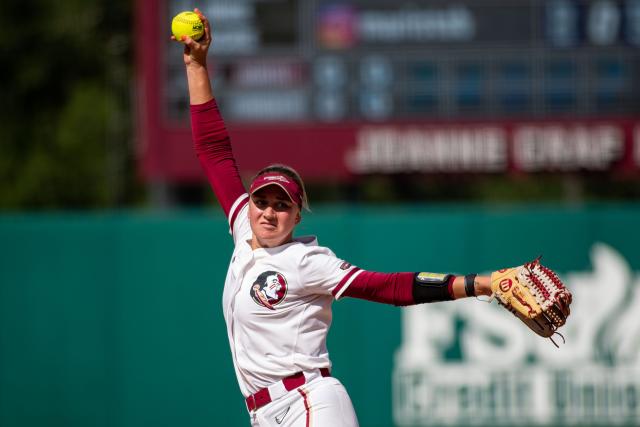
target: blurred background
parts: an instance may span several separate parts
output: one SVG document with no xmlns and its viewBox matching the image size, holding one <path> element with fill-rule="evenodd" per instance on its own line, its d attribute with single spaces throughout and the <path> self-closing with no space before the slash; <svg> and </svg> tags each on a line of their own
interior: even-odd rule
<svg viewBox="0 0 640 427">
<path fill-rule="evenodd" d="M 354 301 L 337 302 L 329 342 L 335 374 L 348 387 L 362 426 L 491 425 L 640 425 L 640 253 L 640 0 L 371 0 L 365 1 L 207 0 L 197 3 L 177 0 L 4 1 L 0 7 L 1 102 L 0 135 L 0 426 L 42 426 L 249 425 L 233 370 L 220 308 L 221 289 L 231 248 L 226 222 L 192 152 L 187 92 L 180 45 L 169 40 L 171 17 L 198 6 L 211 20 L 214 37 L 208 67 L 245 183 L 263 166 L 276 161 L 294 166 L 305 179 L 313 212 L 306 215 L 298 234 L 316 234 L 341 257 L 367 269 L 383 271 L 488 271 L 543 255 L 574 291 L 576 306 L 561 349 L 528 334 L 509 316 L 505 330 L 488 321 L 504 315 L 494 306 L 468 301 L 402 310 Z"/>
</svg>

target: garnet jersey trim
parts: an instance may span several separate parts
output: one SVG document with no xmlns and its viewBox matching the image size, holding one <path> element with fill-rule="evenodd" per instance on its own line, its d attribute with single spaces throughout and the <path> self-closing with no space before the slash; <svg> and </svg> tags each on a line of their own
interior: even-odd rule
<svg viewBox="0 0 640 427">
<path fill-rule="evenodd" d="M 364 271 L 359 268 L 354 267 L 343 278 L 332 292 L 336 300 L 340 298 L 344 292 L 351 284 L 355 279 L 359 275 Z"/>
<path fill-rule="evenodd" d="M 248 194 L 245 193 L 237 199 L 231 207 L 229 211 L 229 215 L 228 219 L 230 228 L 230 232 L 233 236 L 234 225 L 238 215 L 244 207 L 248 202 Z"/>
</svg>

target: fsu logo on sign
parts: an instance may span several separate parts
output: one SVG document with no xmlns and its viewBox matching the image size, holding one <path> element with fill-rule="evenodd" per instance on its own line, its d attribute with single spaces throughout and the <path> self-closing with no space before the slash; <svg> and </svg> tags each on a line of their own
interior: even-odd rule
<svg viewBox="0 0 640 427">
<path fill-rule="evenodd" d="M 275 271 L 267 271 L 260 274 L 253 284 L 250 290 L 251 298 L 259 305 L 265 307 L 271 310 L 275 310 L 274 306 L 280 303 L 284 298 L 287 292 L 287 283 L 285 277 L 281 274 Z"/>
</svg>

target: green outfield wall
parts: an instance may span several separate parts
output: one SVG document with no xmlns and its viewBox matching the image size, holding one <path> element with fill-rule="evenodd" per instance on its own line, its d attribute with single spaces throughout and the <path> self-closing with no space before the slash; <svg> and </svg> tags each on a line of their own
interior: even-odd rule
<svg viewBox="0 0 640 427">
<path fill-rule="evenodd" d="M 445 425 L 562 425 L 567 424 L 636 425 L 640 424 L 640 205 L 598 205 L 579 208 L 532 206 L 485 208 L 474 206 L 407 206 L 391 208 L 321 207 L 305 216 L 297 234 L 317 234 L 321 244 L 331 247 L 338 256 L 368 270 L 393 271 L 481 272 L 519 264 L 543 254 L 545 262 L 557 269 L 575 294 L 575 312 L 565 330 L 567 344 L 556 350 L 548 340 L 522 334 L 522 327 L 491 304 L 471 300 L 430 305 L 407 310 L 347 299 L 334 303 L 334 318 L 328 344 L 334 365 L 333 372 L 349 389 L 362 427 Z M 0 427 L 37 427 L 249 426 L 248 418 L 234 375 L 221 308 L 222 287 L 232 247 L 224 217 L 217 212 L 155 213 L 0 215 Z M 543 378 L 532 384 L 525 373 Z M 504 320 L 507 326 L 495 330 L 495 323 Z"/>
</svg>

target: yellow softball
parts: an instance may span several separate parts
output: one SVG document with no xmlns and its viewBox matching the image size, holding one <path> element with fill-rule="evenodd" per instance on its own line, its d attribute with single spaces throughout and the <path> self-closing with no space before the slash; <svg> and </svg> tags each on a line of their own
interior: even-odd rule
<svg viewBox="0 0 640 427">
<path fill-rule="evenodd" d="M 195 40 L 200 39 L 204 34 L 204 26 L 198 15 L 196 13 L 189 11 L 185 11 L 180 13 L 173 18 L 171 27 L 173 35 L 174 35 L 177 41 L 181 41 L 182 36 L 188 36 Z"/>
</svg>

